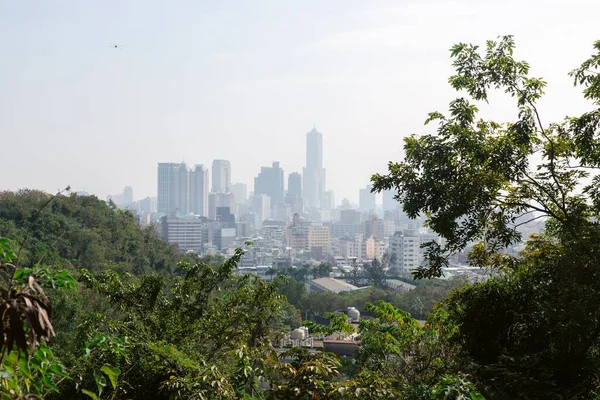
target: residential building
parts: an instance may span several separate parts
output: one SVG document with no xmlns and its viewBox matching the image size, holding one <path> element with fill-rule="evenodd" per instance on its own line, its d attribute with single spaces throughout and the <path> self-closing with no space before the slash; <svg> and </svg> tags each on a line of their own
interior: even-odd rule
<svg viewBox="0 0 600 400">
<path fill-rule="evenodd" d="M 404 271 L 409 271 L 420 266 L 421 262 L 421 240 L 418 231 L 412 230 L 403 230 L 397 232 L 389 238 L 389 246 L 390 254 L 394 256 L 395 260 L 394 267 Z"/>
<path fill-rule="evenodd" d="M 340 224 L 360 224 L 361 222 L 361 214 L 359 211 L 352 209 L 345 209 L 340 211 Z"/>
<path fill-rule="evenodd" d="M 331 234 L 329 228 L 326 226 L 313 224 L 308 228 L 307 233 L 306 251 L 313 251 L 314 248 L 320 248 L 322 252 L 327 254 L 331 254 Z"/>
</svg>

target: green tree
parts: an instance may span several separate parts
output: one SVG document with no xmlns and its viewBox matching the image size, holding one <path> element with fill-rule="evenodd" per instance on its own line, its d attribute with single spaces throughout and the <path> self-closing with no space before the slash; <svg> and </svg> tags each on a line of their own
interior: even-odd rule
<svg viewBox="0 0 600 400">
<path fill-rule="evenodd" d="M 311 273 L 312 274 L 314 278 L 329 277 L 333 270 L 333 268 L 331 264 L 327 262 L 321 262 L 316 266 L 312 268 Z"/>
<path fill-rule="evenodd" d="M 363 268 L 365 273 L 365 276 L 368 282 L 376 287 L 381 288 L 385 286 L 386 280 L 387 269 L 387 265 L 379 261 L 376 257 L 371 262 L 367 262 L 363 264 Z"/>
<path fill-rule="evenodd" d="M 584 98 L 591 102 L 591 110 L 579 116 L 549 123 L 537 107 L 546 85 L 544 80 L 529 76 L 530 64 L 513 58 L 514 40 L 509 36 L 487 42 L 483 51 L 477 46 L 459 43 L 450 50 L 456 74 L 449 79 L 450 85 L 466 95 L 451 102 L 449 114 L 431 112 L 425 123 L 438 122 L 437 133 L 405 138 L 405 159 L 400 163 L 390 162 L 388 175 L 373 175 L 374 190 L 395 189 L 397 198 L 409 216 L 427 215 L 427 225 L 445 239 L 445 245 L 428 243 L 424 266 L 415 272 L 416 278 L 440 276 L 449 254 L 463 250 L 470 243 L 477 242 L 470 253 L 471 265 L 497 269 L 501 275 L 485 283 L 467 287 L 448 299 L 449 315 L 458 324 L 457 341 L 462 342 L 470 359 L 469 363 L 486 395 L 495 398 L 590 398 L 600 377 L 597 353 L 600 340 L 599 298 L 600 294 L 600 275 L 596 273 L 600 259 L 600 174 L 600 129 L 600 41 L 594 43 L 595 54 L 570 73 L 576 86 L 582 86 Z M 502 91 L 515 100 L 517 119 L 503 123 L 478 118 L 477 102 L 487 102 L 493 89 Z M 520 241 L 519 223 L 546 218 L 545 233 L 529 242 L 524 253 L 515 257 L 507 254 L 505 248 Z"/>
</svg>

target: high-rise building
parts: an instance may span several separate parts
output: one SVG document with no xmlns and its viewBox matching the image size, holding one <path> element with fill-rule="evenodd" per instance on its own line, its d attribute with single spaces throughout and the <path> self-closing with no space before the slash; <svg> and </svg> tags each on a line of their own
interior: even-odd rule
<svg viewBox="0 0 600 400">
<path fill-rule="evenodd" d="M 227 207 L 231 210 L 235 210 L 235 198 L 232 192 L 227 193 L 210 193 L 208 196 L 208 218 L 211 220 L 217 220 L 217 209 L 220 207 Z"/>
<path fill-rule="evenodd" d="M 189 189 L 189 172 L 187 167 L 184 162 L 180 164 L 174 163 L 158 163 L 157 207 L 157 212 L 167 214 L 188 214 Z"/>
<path fill-rule="evenodd" d="M 146 213 L 148 214 L 156 212 L 157 205 L 156 202 L 156 197 L 147 197 L 139 201 L 139 211 L 142 213 Z"/>
<path fill-rule="evenodd" d="M 189 201 L 190 197 L 189 186 L 189 170 L 186 164 L 182 162 L 179 166 L 178 171 L 177 180 L 178 178 L 177 188 L 175 192 L 175 201 L 178 205 L 178 209 L 179 214 L 184 215 L 189 214 Z"/>
<path fill-rule="evenodd" d="M 382 202 L 383 200 L 382 208 L 384 213 L 387 211 L 393 211 L 397 209 L 399 205 L 399 204 L 394 198 L 394 197 L 396 193 L 394 190 L 388 189 L 390 190 L 386 190 L 382 191 Z"/>
<path fill-rule="evenodd" d="M 208 205 L 209 183 L 208 170 L 201 164 L 196 164 L 193 171 L 190 172 L 190 212 L 199 216 L 208 217 Z"/>
<path fill-rule="evenodd" d="M 370 213 L 376 211 L 376 202 L 375 193 L 371 193 L 372 187 L 371 185 L 367 185 L 365 189 L 359 189 L 359 211 L 363 213 Z"/>
<path fill-rule="evenodd" d="M 221 160 L 217 159 L 212 161 L 212 187 L 211 191 L 214 193 L 225 193 L 231 190 L 231 163 L 227 160 Z"/>
<path fill-rule="evenodd" d="M 262 167 L 260 172 L 254 181 L 254 195 L 265 194 L 270 197 L 271 207 L 283 203 L 284 183 L 284 172 L 280 167 L 279 162 L 273 162 L 272 167 Z"/>
<path fill-rule="evenodd" d="M 303 187 L 303 193 L 305 204 L 309 207 L 319 207 L 325 188 L 325 182 L 326 172 L 323 166 L 323 141 L 322 134 L 314 128 L 307 134 L 306 157 L 306 165 L 303 171 L 304 184 Z"/>
<path fill-rule="evenodd" d="M 231 192 L 234 194 L 236 201 L 237 204 L 245 204 L 248 197 L 247 194 L 247 185 L 243 183 L 234 183 L 231 188 Z"/>
<path fill-rule="evenodd" d="M 326 191 L 322 194 L 321 207 L 324 210 L 332 211 L 331 210 L 335 209 L 335 200 L 333 191 Z"/>
<path fill-rule="evenodd" d="M 133 203 L 133 190 L 131 186 L 127 186 L 124 188 L 123 199 L 123 203 L 125 204 L 129 204 Z"/>
<path fill-rule="evenodd" d="M 301 174 L 297 172 L 289 173 L 288 180 L 288 189 L 287 193 L 288 195 L 300 198 L 302 197 L 302 178 Z"/>
<path fill-rule="evenodd" d="M 302 196 L 302 177 L 300 173 L 294 172 L 289 174 L 288 179 L 288 188 L 287 193 L 285 199 L 285 203 L 290 205 L 292 213 L 303 213 L 304 204 Z"/>
<path fill-rule="evenodd" d="M 256 225 L 258 226 L 262 225 L 262 222 L 270 218 L 270 214 L 271 206 L 270 197 L 265 194 L 254 194 L 253 199 L 253 206 L 255 214 L 257 217 Z"/>
<path fill-rule="evenodd" d="M 390 253 L 393 257 L 395 268 L 406 271 L 412 270 L 420 266 L 421 262 L 421 240 L 418 232 L 413 230 L 404 230 L 402 231 L 397 231 L 394 235 L 389 237 L 389 245 Z"/>
</svg>

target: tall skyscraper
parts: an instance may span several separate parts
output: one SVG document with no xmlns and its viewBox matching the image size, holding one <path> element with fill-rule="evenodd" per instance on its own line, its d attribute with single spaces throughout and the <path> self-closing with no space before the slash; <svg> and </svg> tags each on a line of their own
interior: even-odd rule
<svg viewBox="0 0 600 400">
<path fill-rule="evenodd" d="M 273 162 L 272 167 L 262 167 L 260 172 L 254 181 L 254 196 L 264 194 L 269 195 L 271 207 L 283 203 L 284 185 L 284 172 L 280 167 L 279 162 Z"/>
<path fill-rule="evenodd" d="M 214 193 L 225 193 L 231 190 L 231 163 L 227 160 L 221 160 L 217 159 L 212 161 L 212 187 L 211 191 Z"/>
<path fill-rule="evenodd" d="M 188 210 L 189 192 L 189 175 L 187 167 L 184 163 L 158 163 L 157 207 L 157 211 L 161 213 L 172 215 L 177 213 L 182 214 L 187 214 Z"/>
<path fill-rule="evenodd" d="M 175 201 L 178 206 L 177 210 L 181 215 L 185 215 L 189 213 L 189 201 L 190 197 L 189 186 L 189 170 L 186 164 L 182 162 L 179 166 L 178 171 L 177 180 L 178 178 L 177 188 L 175 192 Z"/>
<path fill-rule="evenodd" d="M 314 128 L 307 134 L 306 157 L 306 165 L 303 171 L 304 180 L 303 193 L 306 205 L 310 207 L 319 207 L 325 188 L 325 180 L 326 172 L 323 168 L 323 143 L 322 134 Z"/>
<path fill-rule="evenodd" d="M 126 204 L 131 204 L 133 201 L 133 190 L 131 186 L 127 186 L 124 188 L 123 199 L 123 203 Z"/>
<path fill-rule="evenodd" d="M 288 189 L 287 193 L 288 195 L 300 198 L 302 197 L 302 179 L 301 174 L 297 172 L 289 173 L 288 180 Z"/>
<path fill-rule="evenodd" d="M 207 169 L 201 164 L 196 164 L 193 171 L 190 172 L 190 212 L 204 217 L 208 217 L 208 205 L 209 183 L 208 169 Z"/>
<path fill-rule="evenodd" d="M 363 213 L 368 213 L 376 211 L 376 204 L 375 193 L 371 193 L 372 185 L 367 185 L 365 189 L 359 189 L 359 211 Z"/>
<path fill-rule="evenodd" d="M 386 190 L 382 191 L 382 197 L 383 201 L 382 208 L 384 213 L 387 211 L 393 211 L 397 209 L 399 205 L 399 204 L 394 198 L 396 191 L 392 190 Z"/>
</svg>

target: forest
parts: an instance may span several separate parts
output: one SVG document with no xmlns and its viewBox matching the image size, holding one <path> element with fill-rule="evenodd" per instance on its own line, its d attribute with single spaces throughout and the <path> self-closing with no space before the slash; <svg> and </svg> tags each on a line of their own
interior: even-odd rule
<svg viewBox="0 0 600 400">
<path fill-rule="evenodd" d="M 406 137 L 402 161 L 390 161 L 387 173 L 372 175 L 374 191 L 393 189 L 406 214 L 414 218 L 425 214 L 428 227 L 444 238 L 443 244 L 427 243 L 424 264 L 412 273 L 420 284 L 411 292 L 398 294 L 374 286 L 353 294 L 306 293 L 302 280 L 283 272 L 267 283 L 257 276 L 234 274 L 245 248 L 228 258 L 186 255 L 162 241 L 153 228 L 140 228 L 132 214 L 94 197 L 63 193 L 52 195 L 34 190 L 0 193 L 0 310 L 0 397 L 7 399 L 433 399 L 600 399 L 600 174 L 600 40 L 593 45 L 594 54 L 568 74 L 592 108 L 587 113 L 548 124 L 537 108 L 547 82 L 531 76 L 529 63 L 514 59 L 515 40 L 510 35 L 486 42 L 484 46 L 459 43 L 450 52 L 455 73 L 448 83 L 462 95 L 450 103 L 448 113 L 430 112 L 425 124 L 437 124 L 434 133 Z M 280 352 L 273 346 L 286 332 L 302 324 L 314 331 L 355 332 L 360 344 L 353 358 L 295 347 Z M 495 271 L 492 278 L 480 283 L 438 280 L 450 256 L 468 248 L 470 265 Z M 477 103 L 487 103 L 489 94 L 500 91 L 515 102 L 515 120 L 500 122 L 479 118 Z M 517 222 L 546 218 L 544 233 L 522 239 Z M 344 315 L 331 312 L 354 305 L 367 313 L 357 326 L 348 324 Z M 524 250 L 516 257 L 503 250 L 526 239 Z M 305 320 L 310 316 L 329 318 L 328 325 Z"/>
</svg>

